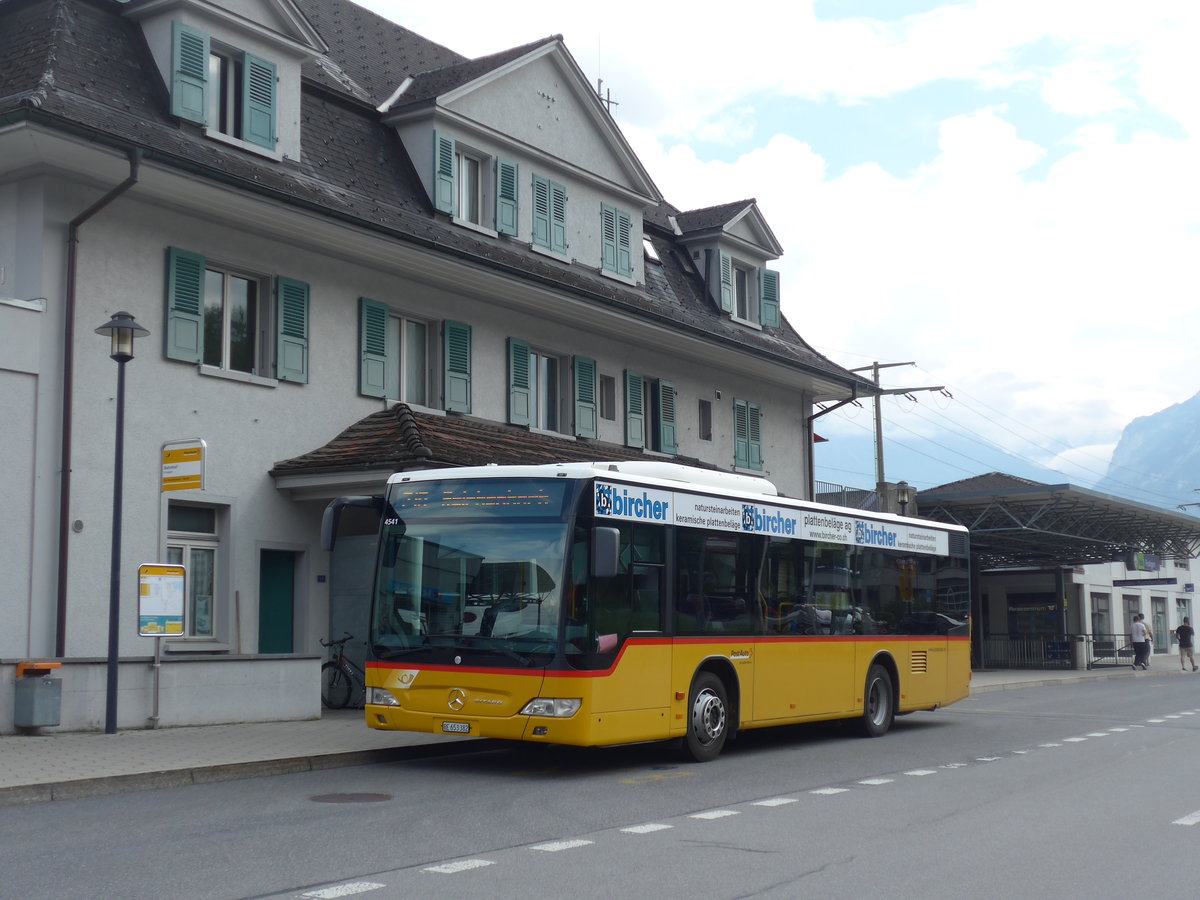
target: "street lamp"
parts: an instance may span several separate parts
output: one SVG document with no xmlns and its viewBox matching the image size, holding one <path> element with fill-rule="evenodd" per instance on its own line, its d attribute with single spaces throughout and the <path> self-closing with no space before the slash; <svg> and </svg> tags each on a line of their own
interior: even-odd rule
<svg viewBox="0 0 1200 900">
<path fill-rule="evenodd" d="M 896 498 L 900 508 L 900 515 L 905 517 L 907 505 L 913 500 L 914 490 L 907 482 L 902 480 L 896 484 Z"/>
<path fill-rule="evenodd" d="M 109 623 L 107 669 L 105 734 L 116 734 L 119 641 L 120 573 L 123 479 L 123 444 L 125 389 L 125 364 L 133 358 L 134 337 L 148 335 L 149 331 L 137 324 L 132 314 L 121 311 L 114 314 L 109 321 L 95 329 L 95 333 L 111 337 L 111 357 L 118 365 L 115 447 L 114 452 L 113 506 L 111 547 Z"/>
</svg>

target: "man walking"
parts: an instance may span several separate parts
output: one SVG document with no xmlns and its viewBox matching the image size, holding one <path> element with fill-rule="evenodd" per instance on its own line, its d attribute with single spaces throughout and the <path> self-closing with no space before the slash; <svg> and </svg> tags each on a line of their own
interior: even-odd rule
<svg viewBox="0 0 1200 900">
<path fill-rule="evenodd" d="M 1136 613 L 1131 624 L 1131 641 L 1134 651 L 1134 660 L 1132 668 L 1145 670 L 1148 668 L 1149 632 L 1144 623 L 1142 613 Z"/>
<path fill-rule="evenodd" d="M 1189 662 L 1193 672 L 1198 671 L 1195 663 L 1193 647 L 1194 630 L 1190 625 L 1188 617 L 1184 617 L 1181 624 L 1175 630 L 1175 634 L 1179 643 L 1181 670 L 1186 671 Z"/>
</svg>

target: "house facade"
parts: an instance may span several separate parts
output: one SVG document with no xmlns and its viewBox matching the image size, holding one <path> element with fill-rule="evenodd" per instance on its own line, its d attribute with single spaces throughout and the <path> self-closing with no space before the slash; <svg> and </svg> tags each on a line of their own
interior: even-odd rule
<svg viewBox="0 0 1200 900">
<path fill-rule="evenodd" d="M 687 212 L 663 198 L 558 36 L 470 60 L 342 0 L 1 0 L 0 5 L 0 379 L 3 536 L 0 558 L 0 731 L 10 730 L 15 662 L 58 659 L 64 728 L 96 728 L 103 719 L 112 528 L 117 370 L 97 329 L 122 310 L 148 330 L 127 364 L 120 571 L 120 727 L 318 716 L 320 639 L 349 630 L 364 599 L 370 524 L 329 554 L 318 546 L 322 511 L 332 497 L 373 492 L 397 469 L 486 463 L 650 458 L 767 476 L 787 495 L 810 498 L 813 403 L 870 394 L 873 385 L 816 353 L 780 313 L 779 245 L 753 199 Z M 138 635 L 138 565 L 180 563 L 187 568 L 184 633 L 160 638 Z M 202 481 L 175 480 L 163 454 L 182 447 L 202 457 Z"/>
</svg>

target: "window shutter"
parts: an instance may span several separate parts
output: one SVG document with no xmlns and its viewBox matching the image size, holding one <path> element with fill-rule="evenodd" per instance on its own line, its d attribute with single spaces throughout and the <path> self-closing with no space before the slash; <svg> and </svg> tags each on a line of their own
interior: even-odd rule
<svg viewBox="0 0 1200 900">
<path fill-rule="evenodd" d="M 639 374 L 625 370 L 625 416 L 626 446 L 638 448 L 645 448 L 645 442 L 644 378 Z"/>
<path fill-rule="evenodd" d="M 658 448 L 661 453 L 677 453 L 676 404 L 675 406 L 676 393 L 673 383 L 659 380 L 657 388 L 658 392 L 659 420 L 659 439 Z"/>
<path fill-rule="evenodd" d="M 173 248 L 168 249 L 166 306 L 165 357 L 198 364 L 203 357 L 203 339 L 202 314 L 205 272 L 205 260 L 202 256 Z"/>
<path fill-rule="evenodd" d="M 597 388 L 596 362 L 592 359 L 576 355 L 573 362 L 574 368 L 574 415 L 575 433 L 577 437 L 594 439 L 598 437 L 598 409 L 596 400 Z"/>
<path fill-rule="evenodd" d="M 175 20 L 172 25 L 171 114 L 202 125 L 207 124 L 207 78 L 210 44 L 208 35 L 187 26 Z"/>
<path fill-rule="evenodd" d="M 602 204 L 602 219 L 601 228 L 602 250 L 601 268 L 606 271 L 617 272 L 617 211 L 608 205 Z"/>
<path fill-rule="evenodd" d="M 760 324 L 766 327 L 780 327 L 781 323 L 779 300 L 779 272 L 765 269 L 759 269 Z"/>
<path fill-rule="evenodd" d="M 388 349 L 387 332 L 389 314 L 387 306 L 362 296 L 359 301 L 359 348 L 360 352 L 359 393 L 366 396 L 383 398 L 387 396 Z"/>
<path fill-rule="evenodd" d="M 748 405 L 746 401 L 734 399 L 734 434 L 735 456 L 735 468 L 748 468 L 750 459 L 749 440 Z"/>
<path fill-rule="evenodd" d="M 434 132 L 434 165 L 433 182 L 434 206 L 437 211 L 453 214 L 456 212 L 455 196 L 456 168 L 456 156 L 454 139 Z"/>
<path fill-rule="evenodd" d="M 516 236 L 518 232 L 518 213 L 519 209 L 518 192 L 518 167 L 517 163 L 499 158 L 496 162 L 496 185 L 497 183 L 495 225 L 497 233 Z"/>
<path fill-rule="evenodd" d="M 447 411 L 466 413 L 471 413 L 471 329 L 469 325 L 446 320 L 443 327 L 444 349 L 444 406 Z"/>
<path fill-rule="evenodd" d="M 533 231 L 532 240 L 535 245 L 550 248 L 550 183 L 536 174 L 533 178 L 533 200 L 532 205 Z"/>
<path fill-rule="evenodd" d="M 733 267 L 731 255 L 721 252 L 720 257 L 720 273 L 719 298 L 722 311 L 727 312 L 733 312 Z"/>
<path fill-rule="evenodd" d="M 280 276 L 276 281 L 277 303 L 277 326 L 276 377 L 280 380 L 308 384 L 309 320 L 309 284 Z"/>
<path fill-rule="evenodd" d="M 550 247 L 553 251 L 565 253 L 568 247 L 566 232 L 566 205 L 567 199 L 565 188 L 558 184 L 550 182 Z"/>
<path fill-rule="evenodd" d="M 277 83 L 276 66 L 271 62 L 246 54 L 244 58 L 244 72 L 242 92 L 243 116 L 243 140 L 274 151 L 276 144 L 275 132 Z"/>
<path fill-rule="evenodd" d="M 527 426 L 531 424 L 532 418 L 531 404 L 532 396 L 530 361 L 530 348 L 528 343 L 514 338 L 508 338 L 508 420 L 510 424 Z"/>
<path fill-rule="evenodd" d="M 761 442 L 761 407 L 757 404 L 747 403 L 748 468 L 761 470 L 763 464 Z"/>
<path fill-rule="evenodd" d="M 616 271 L 622 276 L 631 276 L 633 271 L 632 262 L 632 224 L 630 215 L 622 211 L 616 211 Z"/>
</svg>

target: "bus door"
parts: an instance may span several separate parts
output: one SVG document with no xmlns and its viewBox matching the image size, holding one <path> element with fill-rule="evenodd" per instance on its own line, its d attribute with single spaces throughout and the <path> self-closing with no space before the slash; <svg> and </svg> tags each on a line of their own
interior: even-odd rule
<svg viewBox="0 0 1200 900">
<path fill-rule="evenodd" d="M 848 711 L 853 708 L 856 687 L 854 675 L 858 628 L 850 592 L 850 547 L 772 539 L 768 544 L 760 581 L 765 637 L 756 647 L 754 717 L 761 720 L 795 718 Z"/>
</svg>

